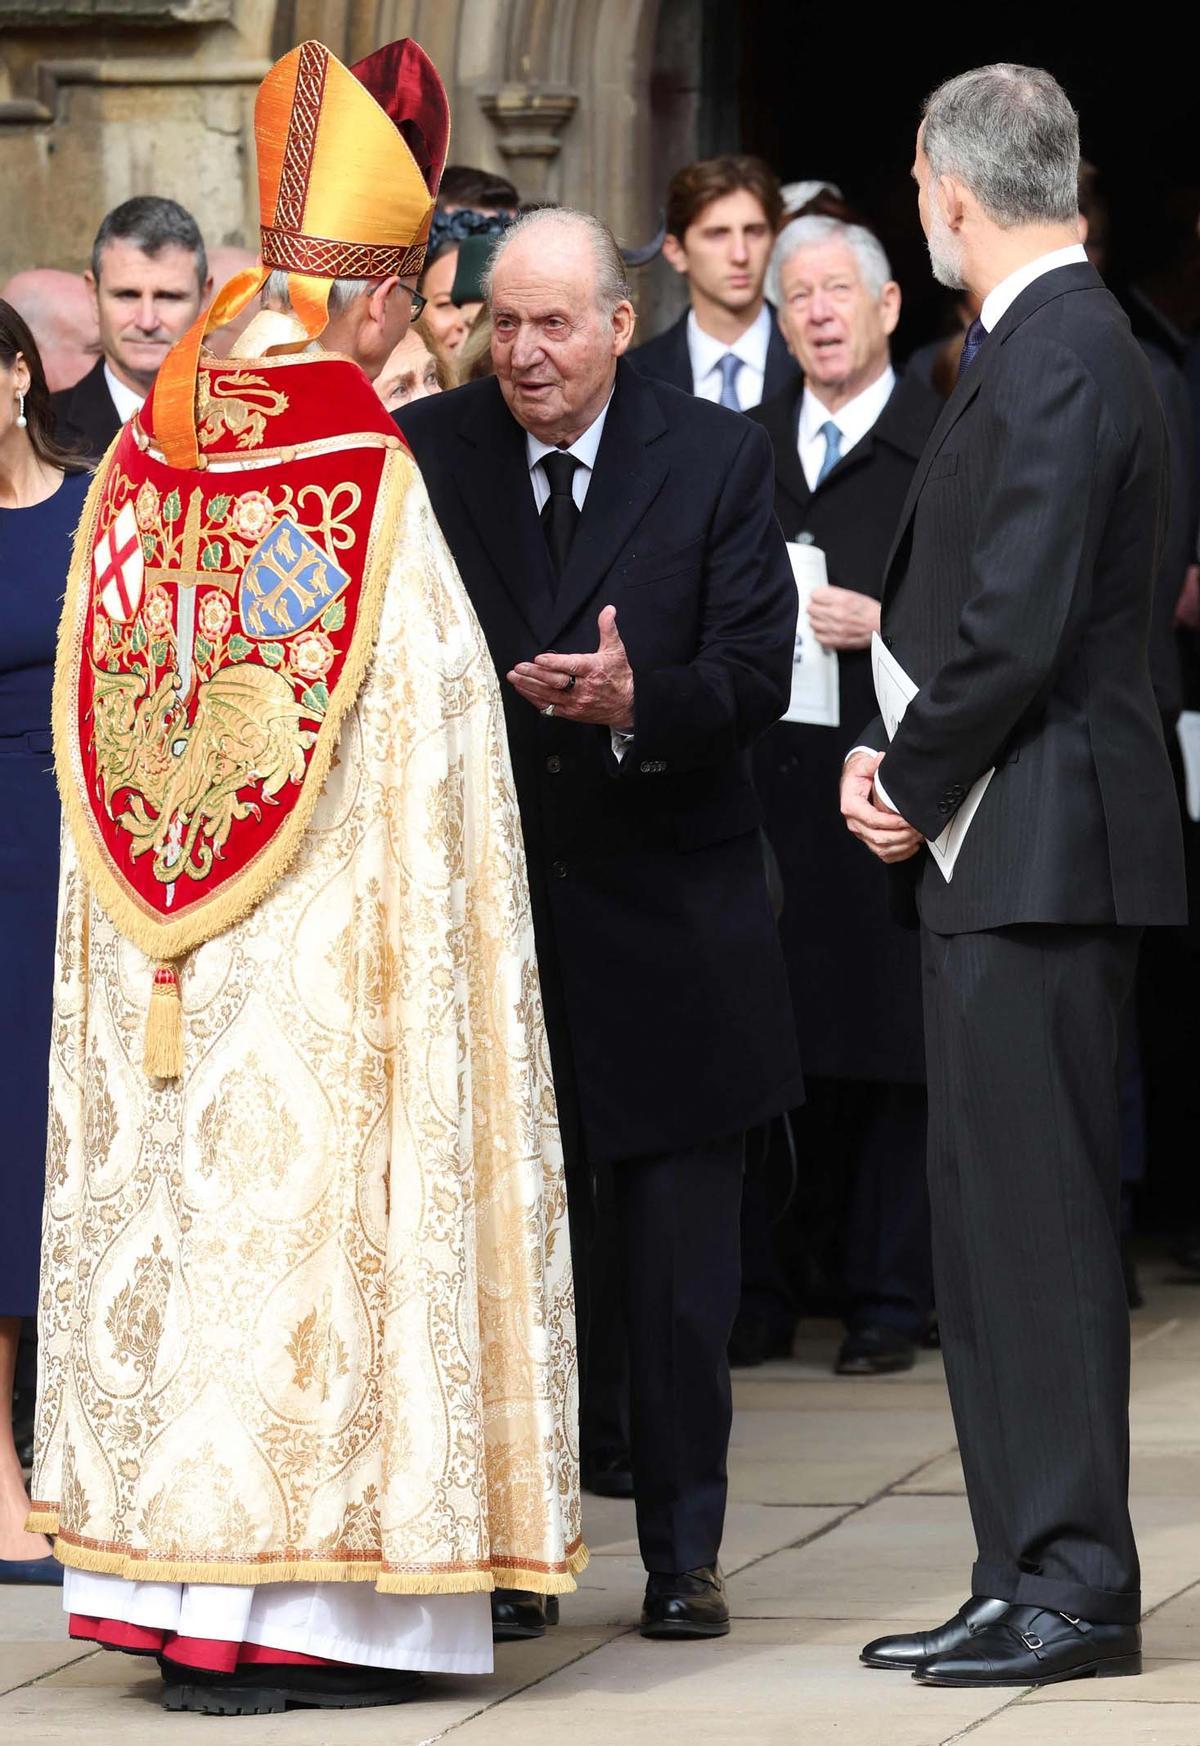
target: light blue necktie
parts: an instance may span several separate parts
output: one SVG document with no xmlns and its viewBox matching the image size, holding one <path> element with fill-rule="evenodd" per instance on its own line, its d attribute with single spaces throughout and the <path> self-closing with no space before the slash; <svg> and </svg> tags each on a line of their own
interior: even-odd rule
<svg viewBox="0 0 1200 1746">
<path fill-rule="evenodd" d="M 736 411 L 742 411 L 741 404 L 736 391 L 736 380 L 742 367 L 742 360 L 731 352 L 727 352 L 719 361 L 722 383 L 719 401 L 721 405 Z"/>
<path fill-rule="evenodd" d="M 820 485 L 836 465 L 841 457 L 842 433 L 839 426 L 832 420 L 828 420 L 819 429 L 819 434 L 823 435 L 826 445 L 826 451 L 819 470 L 816 483 Z"/>
</svg>

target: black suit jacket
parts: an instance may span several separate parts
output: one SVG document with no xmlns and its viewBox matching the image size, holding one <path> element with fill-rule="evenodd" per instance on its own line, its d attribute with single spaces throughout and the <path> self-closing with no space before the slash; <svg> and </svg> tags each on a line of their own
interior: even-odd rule
<svg viewBox="0 0 1200 1746">
<path fill-rule="evenodd" d="M 846 739 L 875 709 L 869 650 L 839 653 L 840 718 L 844 730 L 783 722 L 772 727 L 755 749 L 755 771 L 769 835 L 781 865 L 785 893 L 781 927 L 806 1074 L 918 1083 L 925 1075 L 917 935 L 897 926 L 889 911 L 887 888 L 875 864 L 846 830 L 835 802 Z M 796 447 L 804 384 L 800 381 L 748 415 L 766 429 L 774 448 L 776 513 L 787 539 L 810 538 L 825 554 L 830 583 L 878 598 L 882 592 L 884 566 L 904 499 L 942 403 L 925 384 L 906 375 L 901 376 L 876 423 L 814 490 L 810 492 Z"/>
<path fill-rule="evenodd" d="M 410 443 L 500 674 L 524 831 L 541 975 L 567 1145 L 578 1116 L 585 1152 L 595 1162 L 663 1153 L 734 1133 L 796 1103 L 802 1094 L 785 971 L 765 886 L 749 747 L 786 706 L 796 611 L 795 585 L 772 509 L 769 443 L 761 430 L 744 418 L 641 378 L 622 362 L 575 541 L 556 595 L 529 477 L 524 436 L 493 377 L 401 409 L 396 421 Z M 608 729 L 542 717 L 504 678 L 514 663 L 543 651 L 594 652 L 599 612 L 612 603 L 635 676 L 635 737 L 622 762 L 614 759 Z"/>
<path fill-rule="evenodd" d="M 57 391 L 51 397 L 58 440 L 93 460 L 99 460 L 121 428 L 121 422 L 104 377 L 104 359 L 102 355 L 81 380 L 69 388 Z"/>
<path fill-rule="evenodd" d="M 666 383 L 688 394 L 694 394 L 693 376 L 687 341 L 687 312 L 662 334 L 637 347 L 628 354 L 630 364 L 646 377 Z M 772 321 L 764 374 L 763 403 L 798 381 L 800 372 L 778 328 L 775 312 L 771 307 Z"/>
<path fill-rule="evenodd" d="M 949 886 L 924 850 L 913 866 L 921 918 L 935 932 L 952 933 L 1029 922 L 1142 925 L 1179 923 L 1185 916 L 1180 820 L 1148 668 L 1147 647 L 1154 580 L 1167 511 L 1167 457 L 1163 414 L 1146 364 L 1126 318 L 1094 269 L 1079 263 L 1042 275 L 1013 302 L 946 403 L 913 478 L 887 567 L 883 605 L 884 640 L 921 688 L 887 753 L 880 775 L 895 806 L 929 838 L 939 835 L 973 783 L 990 765 L 997 767 Z"/>
</svg>

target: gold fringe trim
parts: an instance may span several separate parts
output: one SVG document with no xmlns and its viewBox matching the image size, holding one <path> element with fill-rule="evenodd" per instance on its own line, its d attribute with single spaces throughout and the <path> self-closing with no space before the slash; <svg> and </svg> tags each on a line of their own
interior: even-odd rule
<svg viewBox="0 0 1200 1746">
<path fill-rule="evenodd" d="M 292 1582 L 371 1582 L 380 1593 L 419 1595 L 492 1592 L 495 1588 L 517 1588 L 553 1596 L 576 1591 L 575 1577 L 588 1565 L 589 1553 L 582 1543 L 566 1556 L 566 1570 L 500 1562 L 481 1568 L 408 1571 L 387 1569 L 378 1559 L 348 1560 L 284 1559 L 274 1562 L 167 1559 L 134 1555 L 116 1548 L 86 1544 L 59 1532 L 57 1511 L 41 1507 L 27 1516 L 27 1531 L 55 1535 L 54 1553 L 64 1566 L 134 1581 L 189 1582 L 250 1586 Z"/>
<path fill-rule="evenodd" d="M 89 886 L 118 930 L 152 961 L 179 959 L 245 918 L 292 865 L 331 766 L 344 717 L 357 699 L 373 656 L 407 491 L 415 475 L 415 464 L 405 448 L 385 453 L 377 501 L 368 538 L 355 635 L 312 751 L 300 797 L 270 843 L 226 889 L 198 903 L 184 916 L 165 923 L 131 894 L 110 863 L 83 788 L 76 707 L 84 625 L 89 595 L 94 530 L 112 459 L 123 432 L 110 447 L 88 493 L 75 544 L 59 631 L 52 710 L 55 765 L 64 812 Z"/>
</svg>

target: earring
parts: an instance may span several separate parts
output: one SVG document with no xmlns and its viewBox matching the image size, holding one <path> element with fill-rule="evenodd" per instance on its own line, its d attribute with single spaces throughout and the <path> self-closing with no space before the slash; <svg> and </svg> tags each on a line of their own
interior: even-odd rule
<svg viewBox="0 0 1200 1746">
<path fill-rule="evenodd" d="M 28 421 L 25 415 L 25 396 L 23 392 L 17 392 L 18 415 L 16 421 L 17 428 L 23 429 L 27 428 Z"/>
</svg>

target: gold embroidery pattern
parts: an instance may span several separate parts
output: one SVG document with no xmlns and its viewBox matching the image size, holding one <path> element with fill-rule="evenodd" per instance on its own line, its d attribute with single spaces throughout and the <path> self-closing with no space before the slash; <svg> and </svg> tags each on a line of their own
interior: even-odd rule
<svg viewBox="0 0 1200 1746">
<path fill-rule="evenodd" d="M 288 398 L 282 391 L 271 389 L 264 378 L 239 371 L 233 373 L 202 369 L 198 373 L 197 430 L 201 448 L 209 448 L 227 435 L 235 438 L 238 449 L 254 449 L 261 446 L 268 419 L 287 410 Z"/>
<path fill-rule="evenodd" d="M 153 1239 L 151 1254 L 140 1257 L 135 1264 L 133 1280 L 119 1290 L 106 1318 L 106 1325 L 119 1358 L 130 1361 L 138 1372 L 147 1378 L 152 1374 L 163 1334 L 165 1313 L 173 1269 L 163 1255 L 161 1238 Z"/>
<path fill-rule="evenodd" d="M 375 245 L 345 242 L 263 224 L 260 229 L 263 262 L 274 268 L 333 278 L 419 276 L 424 266 L 427 244 L 419 241 L 405 246 Z"/>
<path fill-rule="evenodd" d="M 316 141 L 317 127 L 327 68 L 327 52 L 319 43 L 307 42 L 302 45 L 298 63 L 296 85 L 275 211 L 276 223 L 298 230 L 302 224 Z"/>
</svg>

